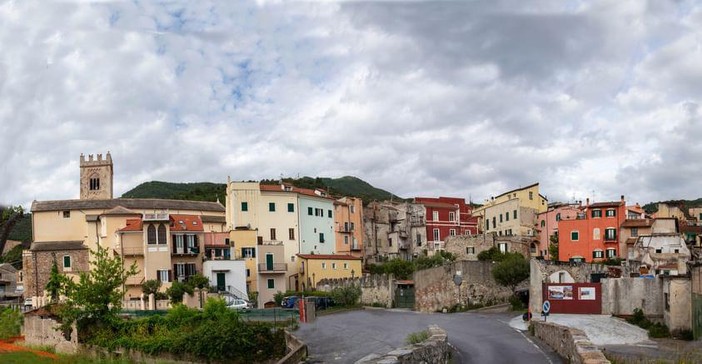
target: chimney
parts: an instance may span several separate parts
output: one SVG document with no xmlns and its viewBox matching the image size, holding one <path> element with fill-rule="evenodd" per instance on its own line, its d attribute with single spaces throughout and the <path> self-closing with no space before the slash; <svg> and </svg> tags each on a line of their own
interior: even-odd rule
<svg viewBox="0 0 702 364">
<path fill-rule="evenodd" d="M 586 198 L 586 207 L 589 206 L 589 198 L 590 197 Z"/>
<path fill-rule="evenodd" d="M 625 201 L 625 196 L 623 195 L 621 195 L 621 202 L 624 203 Z"/>
</svg>

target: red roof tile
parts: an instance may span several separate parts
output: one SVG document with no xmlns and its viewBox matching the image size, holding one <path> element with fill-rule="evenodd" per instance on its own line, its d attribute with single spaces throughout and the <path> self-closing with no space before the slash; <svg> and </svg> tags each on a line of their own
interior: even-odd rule
<svg viewBox="0 0 702 364">
<path fill-rule="evenodd" d="M 325 196 L 318 195 L 315 191 L 316 190 L 300 188 L 290 185 L 281 185 L 278 184 L 274 185 L 260 184 L 260 191 L 281 192 L 295 193 L 299 194 L 316 197 L 320 198 L 334 200 L 329 195 Z M 285 189 L 282 187 L 284 186 L 287 188 Z M 326 194 L 326 190 L 324 193 Z"/>
<path fill-rule="evenodd" d="M 143 226 L 141 218 L 137 218 L 139 219 L 127 219 L 126 223 L 126 227 L 123 228 L 118 231 L 120 231 L 124 232 L 131 231 L 141 231 L 143 230 Z"/>
<path fill-rule="evenodd" d="M 649 219 L 627 219 L 622 223 L 621 227 L 651 227 L 653 223 L 653 220 Z"/>
<path fill-rule="evenodd" d="M 171 226 L 171 231 L 204 231 L 200 217 L 195 215 L 188 215 L 170 214 Z"/>
<path fill-rule="evenodd" d="M 312 254 L 297 254 L 298 257 L 305 259 L 316 259 L 339 260 L 361 260 L 362 258 L 349 255 L 334 255 Z"/>
</svg>

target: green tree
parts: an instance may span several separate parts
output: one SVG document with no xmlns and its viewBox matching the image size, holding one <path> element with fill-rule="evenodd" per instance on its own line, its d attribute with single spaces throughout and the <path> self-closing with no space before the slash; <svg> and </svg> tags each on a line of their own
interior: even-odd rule
<svg viewBox="0 0 702 364">
<path fill-rule="evenodd" d="M 193 287 L 187 284 L 178 281 L 174 281 L 171 285 L 166 291 L 166 295 L 167 294 L 172 304 L 181 303 L 185 293 L 192 294 L 194 293 Z"/>
<path fill-rule="evenodd" d="M 415 265 L 411 262 L 397 258 L 389 261 L 383 264 L 384 273 L 393 274 L 396 279 L 409 279 L 412 275 L 415 269 Z"/>
<path fill-rule="evenodd" d="M 362 292 L 360 287 L 355 285 L 350 286 L 334 288 L 330 293 L 331 297 L 333 298 L 336 303 L 342 306 L 351 306 L 356 304 L 361 296 Z"/>
<path fill-rule="evenodd" d="M 498 248 L 493 246 L 490 249 L 480 252 L 477 257 L 479 261 L 489 261 L 498 262 L 502 261 L 505 257 L 505 254 L 501 252 Z"/>
<path fill-rule="evenodd" d="M 6 242 L 13 228 L 24 215 L 24 209 L 20 206 L 14 206 L 6 207 L 0 206 L 0 252 L 4 251 Z"/>
<path fill-rule="evenodd" d="M 558 249 L 558 232 L 553 233 L 549 238 L 550 243 L 548 248 L 550 257 L 552 261 L 558 261 L 559 250 Z"/>
<path fill-rule="evenodd" d="M 23 315 L 18 309 L 14 309 L 9 307 L 4 307 L 0 306 L 0 339 L 5 339 L 16 336 L 20 335 L 21 331 L 21 327 L 23 324 Z"/>
<path fill-rule="evenodd" d="M 161 281 L 153 279 L 152 280 L 148 280 L 143 283 L 142 286 L 142 290 L 144 294 L 148 296 L 148 295 L 152 294 L 156 295 L 159 291 L 162 285 Z"/>
<path fill-rule="evenodd" d="M 69 281 L 67 277 L 59 273 L 57 264 L 54 259 L 50 274 L 49 279 L 45 287 L 46 291 L 48 291 L 52 303 L 57 303 L 59 299 L 61 292 L 63 292 Z"/>
<path fill-rule="evenodd" d="M 96 251 L 91 251 L 91 271 L 81 273 L 77 283 L 70 280 L 66 280 L 65 294 L 67 298 L 66 305 L 58 312 L 62 319 L 62 328 L 67 331 L 75 321 L 80 325 L 83 321 L 101 324 L 114 324 L 117 314 L 121 311 L 123 294 L 122 289 L 128 277 L 138 274 L 136 263 L 132 264 L 128 270 L 124 268 L 122 260 L 119 256 L 110 257 L 106 249 L 99 246 Z"/>
<path fill-rule="evenodd" d="M 197 288 L 201 289 L 210 287 L 210 282 L 209 278 L 206 277 L 201 274 L 197 274 L 193 275 L 188 278 L 187 283 L 189 285 L 193 288 Z"/>
<path fill-rule="evenodd" d="M 492 272 L 493 277 L 499 284 L 509 288 L 514 294 L 517 285 L 529 277 L 530 269 L 528 261 L 519 253 L 506 253 L 504 259 L 493 267 Z"/>
<path fill-rule="evenodd" d="M 439 251 L 430 257 L 423 255 L 420 256 L 416 259 L 413 262 L 417 271 L 431 268 L 441 266 L 448 263 L 455 261 L 456 257 L 455 255 L 449 252 Z"/>
</svg>

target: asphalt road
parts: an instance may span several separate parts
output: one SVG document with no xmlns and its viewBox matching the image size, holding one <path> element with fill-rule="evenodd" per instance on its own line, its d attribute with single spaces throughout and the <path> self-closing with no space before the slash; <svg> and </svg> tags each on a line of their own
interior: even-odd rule
<svg viewBox="0 0 702 364">
<path fill-rule="evenodd" d="M 536 363 L 563 363 L 560 357 L 547 346 L 539 344 L 507 324 L 514 314 L 484 313 L 426 314 L 407 311 L 383 310 L 360 310 L 318 317 L 315 323 L 301 324 L 295 335 L 308 344 L 310 357 L 309 362 L 320 363 L 353 363 L 371 353 L 383 354 L 399 347 L 405 346 L 405 339 L 408 334 L 426 329 L 431 324 L 435 324 L 447 331 L 449 341 L 457 350 L 454 356 L 454 363 L 517 363 L 521 364 Z"/>
</svg>

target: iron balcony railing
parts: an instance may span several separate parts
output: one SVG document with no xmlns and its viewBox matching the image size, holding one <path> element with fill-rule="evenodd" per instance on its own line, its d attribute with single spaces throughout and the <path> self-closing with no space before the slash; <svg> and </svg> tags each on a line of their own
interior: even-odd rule
<svg viewBox="0 0 702 364">
<path fill-rule="evenodd" d="M 275 263 L 271 264 L 265 263 L 260 263 L 259 262 L 258 267 L 259 272 L 282 272 L 287 271 L 287 263 Z"/>
</svg>

